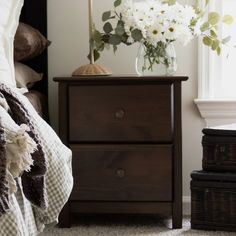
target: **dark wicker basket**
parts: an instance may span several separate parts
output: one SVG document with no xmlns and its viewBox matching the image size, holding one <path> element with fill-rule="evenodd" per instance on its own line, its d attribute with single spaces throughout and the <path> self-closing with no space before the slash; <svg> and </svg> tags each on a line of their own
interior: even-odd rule
<svg viewBox="0 0 236 236">
<path fill-rule="evenodd" d="M 218 230 L 236 231 L 236 174 L 230 174 L 214 173 L 202 171 L 196 171 L 191 174 L 192 179 L 191 184 L 191 225 L 193 229 Z"/>
<path fill-rule="evenodd" d="M 212 128 L 203 129 L 203 133 L 205 134 L 202 139 L 203 153 L 203 159 L 202 163 L 203 167 L 203 170 L 210 171 L 225 171 L 236 172 L 236 130 L 234 125 L 226 125 L 228 126 L 223 126 L 219 129 L 218 127 Z"/>
<path fill-rule="evenodd" d="M 210 171 L 225 171 L 236 172 L 236 138 L 229 137 L 209 136 L 205 135 L 202 139 L 203 153 L 203 158 L 202 162 L 203 170 Z"/>
</svg>

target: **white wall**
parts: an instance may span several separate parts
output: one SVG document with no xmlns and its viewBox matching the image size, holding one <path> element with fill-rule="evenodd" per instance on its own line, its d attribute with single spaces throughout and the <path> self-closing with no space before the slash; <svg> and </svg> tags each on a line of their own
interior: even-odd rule
<svg viewBox="0 0 236 236">
<path fill-rule="evenodd" d="M 57 84 L 51 80 L 56 76 L 70 75 L 74 69 L 83 64 L 87 64 L 88 40 L 87 0 L 48 0 L 48 38 L 53 42 L 49 49 L 49 88 L 50 110 L 50 115 L 53 127 L 57 130 Z M 183 158 L 184 196 L 190 196 L 189 184 L 190 182 L 190 172 L 195 169 L 201 169 L 201 160 L 202 156 L 201 141 L 201 131 L 204 125 L 192 100 L 197 97 L 197 42 L 195 41 L 186 47 L 177 47 L 178 63 L 178 75 L 189 75 L 189 80 L 183 83 Z M 137 46 L 129 47 L 124 46 L 118 50 L 117 54 L 114 56 L 112 51 L 104 53 L 99 63 L 108 66 L 113 70 L 114 74 L 135 74 L 134 63 L 137 50 Z M 112 8 L 113 0 L 94 0 L 95 10 L 94 14 L 96 25 L 99 29 L 100 25 L 102 12 Z"/>
</svg>

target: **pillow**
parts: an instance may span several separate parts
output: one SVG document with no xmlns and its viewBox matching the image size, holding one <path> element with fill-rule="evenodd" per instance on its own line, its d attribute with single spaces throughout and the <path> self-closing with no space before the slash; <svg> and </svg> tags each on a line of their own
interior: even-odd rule
<svg viewBox="0 0 236 236">
<path fill-rule="evenodd" d="M 20 23 L 17 29 L 14 42 L 14 58 L 16 61 L 27 60 L 35 57 L 39 55 L 43 52 L 46 47 L 50 45 L 50 41 L 49 41 L 36 29 L 26 24 L 22 23 Z"/>
<path fill-rule="evenodd" d="M 14 35 L 15 35 L 19 20 L 21 9 L 23 5 L 23 0 L 0 0 L 0 82 L 6 84 L 10 86 L 16 86 L 15 78 L 14 73 L 13 51 L 13 47 Z"/>
<path fill-rule="evenodd" d="M 43 74 L 38 73 L 26 65 L 23 64 L 18 62 L 15 62 L 15 76 L 16 84 L 18 88 L 31 88 L 35 82 L 42 80 Z"/>
<path fill-rule="evenodd" d="M 24 94 L 28 99 L 40 116 L 43 117 L 47 114 L 47 101 L 46 96 L 39 92 L 34 90 L 32 90 L 29 92 L 24 93 Z"/>
</svg>

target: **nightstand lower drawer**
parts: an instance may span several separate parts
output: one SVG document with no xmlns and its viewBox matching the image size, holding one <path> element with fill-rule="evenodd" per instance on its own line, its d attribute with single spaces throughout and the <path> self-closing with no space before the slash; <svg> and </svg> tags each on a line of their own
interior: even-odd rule
<svg viewBox="0 0 236 236">
<path fill-rule="evenodd" d="M 71 200 L 102 201 L 172 201 L 172 145 L 70 145 L 73 152 L 73 164 L 74 186 L 71 197 Z"/>
</svg>

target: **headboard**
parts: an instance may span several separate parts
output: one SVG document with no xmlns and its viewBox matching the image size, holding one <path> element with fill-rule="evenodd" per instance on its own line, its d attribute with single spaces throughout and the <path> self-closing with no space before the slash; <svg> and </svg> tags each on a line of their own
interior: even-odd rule
<svg viewBox="0 0 236 236">
<path fill-rule="evenodd" d="M 28 24 L 39 30 L 46 38 L 47 36 L 47 0 L 24 0 L 24 5 L 21 12 L 20 21 Z M 45 50 L 41 55 L 29 61 L 25 62 L 24 63 L 28 65 L 36 71 L 44 74 L 43 80 L 37 83 L 36 84 L 34 88 L 35 89 L 41 92 L 46 95 L 48 94 L 48 59 L 47 50 Z"/>
</svg>

